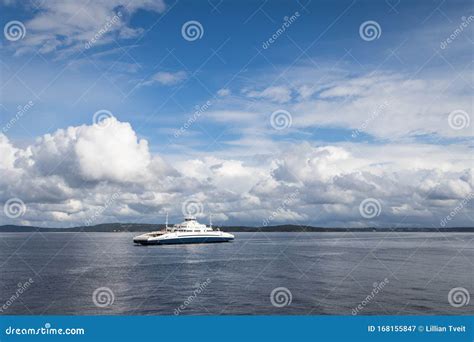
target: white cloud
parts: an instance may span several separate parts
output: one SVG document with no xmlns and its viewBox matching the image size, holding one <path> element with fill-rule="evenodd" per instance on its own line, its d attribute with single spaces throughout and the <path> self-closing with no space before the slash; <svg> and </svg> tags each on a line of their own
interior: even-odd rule
<svg viewBox="0 0 474 342">
<path fill-rule="evenodd" d="M 142 32 L 142 28 L 131 28 L 128 22 L 130 16 L 140 9 L 160 13 L 164 11 L 166 6 L 163 0 L 140 0 L 131 2 L 120 0 L 103 0 L 83 3 L 72 0 L 62 1 L 52 0 L 54 1 L 46 1 L 34 2 L 37 8 L 32 19 L 24 22 L 27 32 L 25 38 L 15 44 L 16 53 L 20 54 L 38 51 L 45 54 L 54 52 L 61 56 L 66 56 L 84 49 L 87 43 L 93 42 L 92 46 L 107 44 L 118 38 L 128 39 L 136 37 Z"/>
<path fill-rule="evenodd" d="M 100 180 L 107 179 L 119 181 L 138 181 L 144 177 L 147 169 L 151 161 L 147 141 L 142 139 L 138 140 L 130 125 L 126 123 L 120 123 L 113 118 L 109 118 L 102 124 L 112 126 L 106 130 L 96 126 L 84 128 L 78 133 L 74 151 L 77 156 L 77 160 L 82 174 L 86 179 L 93 180 Z"/>
<path fill-rule="evenodd" d="M 285 103 L 291 100 L 291 91 L 289 88 L 281 86 L 272 86 L 260 91 L 252 90 L 245 93 L 247 97 L 254 98 L 264 98 L 269 100 L 273 102 L 281 103 Z"/>
<path fill-rule="evenodd" d="M 244 157 L 199 157 L 173 156 L 173 163 L 149 152 L 147 140 L 138 138 L 130 125 L 112 118 L 101 126 L 95 125 L 72 127 L 38 138 L 35 143 L 24 148 L 15 147 L 4 135 L 0 135 L 0 150 L 2 154 L 0 188 L 0 203 L 17 196 L 27 204 L 27 211 L 21 219 L 14 220 L 1 216 L 2 223 L 60 226 L 82 225 L 100 209 L 100 214 L 95 222 L 161 222 L 165 211 L 169 211 L 176 220 L 181 214 L 181 204 L 189 197 L 197 198 L 203 202 L 206 213 L 215 213 L 215 223 L 262 224 L 267 217 L 272 217 L 270 224 L 293 223 L 332 226 L 397 225 L 438 226 L 441 218 L 448 214 L 461 201 L 474 191 L 472 161 L 469 148 L 460 145 L 440 146 L 424 144 L 404 144 L 379 146 L 364 144 L 315 145 L 310 143 L 274 143 L 271 153 L 256 155 L 249 154 Z M 361 217 L 358 208 L 364 198 L 377 198 L 382 205 L 382 214 L 370 222 Z M 451 225 L 472 225 L 473 206 L 471 202 L 451 221 Z M 292 194 L 296 194 L 291 201 L 283 202 Z"/>
<path fill-rule="evenodd" d="M 170 72 L 159 72 L 153 75 L 148 81 L 142 82 L 142 85 L 151 85 L 157 83 L 159 83 L 163 85 L 175 85 L 181 82 L 186 79 L 187 75 L 185 71 L 179 71 L 174 73 Z"/>
<path fill-rule="evenodd" d="M 468 112 L 471 107 L 469 96 L 465 91 L 445 78 L 421 79 L 412 79 L 403 75 L 380 75 L 376 77 L 362 77 L 349 81 L 342 80 L 336 85 L 320 93 L 318 97 L 298 103 L 292 108 L 293 118 L 293 126 L 298 127 L 309 127 L 318 126 L 339 127 L 354 130 L 359 130 L 379 138 L 393 140 L 433 134 L 443 137 L 469 137 L 474 135 L 471 126 L 461 130 L 455 130 L 450 127 L 448 120 L 449 113 L 458 109 L 464 109 Z M 344 97 L 339 101 L 332 98 Z"/>
<path fill-rule="evenodd" d="M 223 89 L 219 89 L 217 93 L 218 96 L 223 97 L 230 95 L 231 93 L 230 89 L 226 88 L 221 88 Z"/>
<path fill-rule="evenodd" d="M 422 78 L 414 77 L 409 74 L 381 72 L 374 74 L 362 75 L 349 77 L 340 72 L 332 75 L 324 87 L 318 78 L 313 83 L 311 70 L 307 70 L 307 77 L 301 69 L 297 74 L 288 76 L 300 95 L 290 102 L 292 92 L 286 87 L 267 88 L 263 91 L 250 91 L 244 87 L 242 91 L 244 96 L 239 99 L 235 97 L 227 101 L 223 99 L 207 117 L 220 122 L 239 123 L 232 128 L 243 132 L 250 127 L 266 127 L 269 114 L 276 110 L 275 102 L 292 114 L 292 128 L 301 131 L 310 128 L 338 128 L 347 130 L 347 140 L 352 140 L 351 133 L 370 135 L 377 139 L 396 141 L 407 139 L 416 139 L 423 136 L 434 136 L 440 138 L 468 138 L 474 136 L 471 96 L 462 83 L 452 81 L 450 75 L 445 74 L 429 75 Z M 470 124 L 454 130 L 448 120 L 449 114 L 458 110 L 468 113 Z M 259 101 L 249 102 L 248 98 L 259 98 Z"/>
<path fill-rule="evenodd" d="M 1 154 L 0 163 L 0 169 L 12 169 L 14 165 L 16 151 L 17 151 L 11 144 L 6 136 L 2 134 L 0 134 L 0 156 Z"/>
<path fill-rule="evenodd" d="M 64 130 L 59 130 L 52 135 L 48 134 L 38 139 L 36 144 L 28 148 L 30 155 L 28 156 L 34 169 L 42 175 L 56 175 L 61 176 L 71 184 L 77 185 L 81 182 L 96 181 L 117 181 L 121 182 L 138 181 L 143 181 L 148 167 L 151 162 L 151 157 L 148 151 L 147 141 L 136 137 L 135 133 L 129 124 L 119 122 L 114 118 L 109 118 L 102 122 L 104 127 L 97 125 L 88 126 L 70 127 Z"/>
</svg>

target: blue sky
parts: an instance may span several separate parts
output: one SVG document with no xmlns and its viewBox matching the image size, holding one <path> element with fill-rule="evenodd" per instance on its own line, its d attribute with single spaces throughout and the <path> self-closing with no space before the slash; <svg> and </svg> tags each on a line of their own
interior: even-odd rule
<svg viewBox="0 0 474 342">
<path fill-rule="evenodd" d="M 281 221 L 307 223 L 312 211 L 328 212 L 315 225 L 367 225 L 354 210 L 363 198 L 378 198 L 388 209 L 371 223 L 384 225 L 398 223 L 405 209 L 409 224 L 438 225 L 437 206 L 445 207 L 446 214 L 471 192 L 472 180 L 462 180 L 472 173 L 472 123 L 473 5 L 468 1 L 242 1 L 138 1 L 131 3 L 116 0 L 77 4 L 67 1 L 3 2 L 1 10 L 1 24 L 5 27 L 15 19 L 24 25 L 25 36 L 18 40 L 3 36 L 1 54 L 1 89 L 0 123 L 13 155 L 13 167 L 29 173 L 17 158 L 30 158 L 29 164 L 42 165 L 36 154 L 26 157 L 28 150 L 41 150 L 45 134 L 52 134 L 68 127 L 93 126 L 95 112 L 105 110 L 121 124 L 128 124 L 137 141 L 147 141 L 144 169 L 159 158 L 167 165 L 176 165 L 173 172 L 161 169 L 165 178 L 177 172 L 181 178 L 173 184 L 181 190 L 130 190 L 130 179 L 100 178 L 96 170 L 90 174 L 84 171 L 83 159 L 72 163 L 81 170 L 79 179 L 94 188 L 122 182 L 125 193 L 139 196 L 151 191 L 157 200 L 149 205 L 157 212 L 175 211 L 186 196 L 197 197 L 210 212 L 226 207 L 231 214 L 222 213 L 223 222 L 259 224 L 280 203 L 266 203 L 258 189 L 270 178 L 280 184 L 272 188 L 277 197 L 287 192 L 287 187 L 333 194 L 315 199 L 309 194 L 300 196 L 301 203 L 282 209 Z M 438 196 L 436 204 L 412 198 L 405 206 L 397 199 L 403 194 L 383 192 L 385 185 L 357 176 L 365 172 L 383 180 L 406 173 L 419 182 L 405 186 L 420 190 L 428 198 L 439 191 L 450 193 Z M 281 174 L 297 173 L 288 166 L 294 150 L 301 152 L 299 163 L 314 159 L 314 165 L 293 184 Z M 188 21 L 197 21 L 202 28 L 202 37 L 191 42 L 183 37 L 182 28 Z M 10 187 L 2 193 L 4 202 L 11 197 L 27 198 L 38 211 L 42 205 L 39 195 L 23 194 Z M 113 214 L 103 220 L 133 220 L 144 213 L 128 202 L 125 216 Z M 272 113 L 282 111 L 291 118 L 291 125 L 277 130 L 272 125 Z M 222 195 L 222 203 L 210 203 L 214 189 L 239 184 Z M 360 29 L 368 22 L 376 23 L 376 39 L 363 37 Z M 67 220 L 71 225 L 83 222 L 89 208 L 83 208 L 84 212 L 75 218 L 68 211 Z M 464 123 L 461 129 L 451 127 L 448 116 L 454 112 Z M 17 120 L 11 121 L 30 100 L 34 104 Z M 245 217 L 246 207 L 253 203 L 260 211 Z M 362 191 L 361 181 L 378 190 L 371 194 Z M 50 169 L 35 173 L 35 177 L 49 177 L 54 172 Z M 182 190 L 193 180 L 200 184 L 194 191 Z M 468 225 L 472 216 L 459 215 L 459 224 Z M 64 203 L 74 198 L 62 195 L 50 202 Z M 355 179 L 338 189 L 333 189 L 349 175 Z M 40 224 L 55 224 L 54 215 L 40 220 Z M 73 191 L 79 180 L 66 180 L 65 184 Z M 292 18 L 290 24 L 279 34 L 286 18 Z M 436 178 L 427 184 L 426 172 Z M 196 109 L 208 103 L 204 110 L 196 114 Z M 320 172 L 317 179 L 304 178 Z M 261 176 L 246 182 L 248 175 Z M 448 190 L 441 191 L 445 179 Z M 104 28 L 119 13 L 117 20 Z M 76 199 L 84 205 L 86 199 Z"/>
<path fill-rule="evenodd" d="M 278 85 L 290 83 L 285 79 L 298 67 L 331 68 L 336 62 L 344 71 L 346 77 L 354 77 L 379 68 L 383 71 L 412 73 L 423 67 L 421 74 L 433 72 L 452 72 L 449 63 L 454 64 L 459 72 L 472 61 L 471 50 L 461 48 L 470 42 L 468 35 L 461 36 L 448 51 L 441 51 L 439 45 L 442 38 L 447 37 L 470 9 L 470 4 L 459 2 L 454 6 L 439 2 L 401 3 L 348 1 L 324 2 L 292 3 L 278 1 L 270 3 L 253 3 L 221 2 L 214 8 L 212 3 L 199 4 L 191 2 L 170 3 L 164 13 L 139 10 L 128 18 L 130 27 L 143 28 L 147 33 L 127 40 L 115 38 L 111 44 L 101 44 L 60 59 L 55 52 L 39 56 L 26 53 L 14 57 L 14 43 L 4 42 L 2 58 L 10 70 L 3 69 L 4 79 L 8 79 L 27 63 L 19 75 L 28 86 L 24 86 L 17 80 L 9 81 L 25 94 L 24 100 L 36 99 L 36 94 L 41 94 L 34 111 L 44 119 L 22 123 L 28 133 L 19 125 L 11 130 L 10 136 L 25 139 L 69 125 L 89 123 L 91 115 L 99 109 L 106 108 L 119 118 L 141 127 L 139 133 L 147 137 L 154 146 L 164 126 L 172 129 L 194 111 L 194 107 L 216 96 L 216 92 L 224 86 L 238 93 L 242 88 L 258 83 L 258 78 L 263 77 Z M 184 71 L 187 75 L 186 81 L 168 86 L 158 83 L 151 86 L 137 88 L 138 83 L 160 71 L 174 73 Z M 359 37 L 359 25 L 366 20 L 375 20 L 381 24 L 382 37 L 370 43 Z M 301 14 L 296 23 L 286 33 L 266 50 L 261 45 L 283 24 L 283 18 L 297 12 Z M 187 42 L 181 35 L 181 27 L 187 20 L 198 20 L 204 27 L 204 36 L 197 41 Z M 5 6 L 2 18 L 5 23 L 15 19 L 27 20 L 34 17 L 36 11 L 20 6 Z M 205 127 L 213 136 L 221 131 L 218 126 L 207 122 Z M 326 139 L 344 139 L 344 135 L 331 130 Z M 442 55 L 433 57 L 425 67 L 424 64 L 437 49 Z M 10 104 L 10 110 L 16 107 L 15 102 Z M 66 88 L 68 96 L 61 96 Z M 45 84 L 51 85 L 43 92 Z M 280 75 L 288 67 L 286 74 Z"/>
</svg>

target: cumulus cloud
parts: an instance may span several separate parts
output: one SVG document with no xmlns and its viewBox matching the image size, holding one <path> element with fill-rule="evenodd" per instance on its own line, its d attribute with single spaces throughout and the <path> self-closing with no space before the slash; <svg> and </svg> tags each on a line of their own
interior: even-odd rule
<svg viewBox="0 0 474 342">
<path fill-rule="evenodd" d="M 23 217 L 12 219 L 1 214 L 2 223 L 39 225 L 60 227 L 107 222 L 161 222 L 165 212 L 170 212 L 175 220 L 181 216 L 181 205 L 188 197 L 202 201 L 205 215 L 214 213 L 216 223 L 265 225 L 287 223 L 333 226 L 401 225 L 406 226 L 439 226 L 440 220 L 460 202 L 474 191 L 472 166 L 469 148 L 455 145 L 445 147 L 425 144 L 387 145 L 382 149 L 378 146 L 363 144 L 316 145 L 309 143 L 282 143 L 275 145 L 273 152 L 258 156 L 234 157 L 197 157 L 175 156 L 172 164 L 164 158 L 150 153 L 147 141 L 138 137 L 129 123 L 110 118 L 100 125 L 85 125 L 63 129 L 38 138 L 35 143 L 23 148 L 15 146 L 5 135 L 0 135 L 1 162 L 0 201 L 3 205 L 9 198 L 21 198 L 28 208 Z M 370 221 L 360 216 L 359 205 L 365 198 L 376 198 L 381 204 L 381 214 Z M 470 201 L 449 225 L 468 225 L 472 223 L 473 207 Z"/>
<path fill-rule="evenodd" d="M 43 175 L 55 174 L 64 177 L 68 182 L 76 184 L 82 181 L 117 181 L 124 182 L 141 180 L 145 175 L 145 171 L 151 162 L 151 158 L 148 149 L 147 140 L 139 140 L 130 125 L 126 123 L 119 122 L 114 118 L 108 118 L 99 125 L 72 127 L 63 130 L 59 130 L 52 135 L 48 134 L 38 139 L 36 144 L 28 148 L 29 153 L 28 157 L 32 163 L 32 167 L 39 173 Z"/>
<path fill-rule="evenodd" d="M 17 151 L 10 143 L 5 135 L 1 134 L 0 135 L 0 156 L 1 154 L 0 163 L 0 168 L 3 169 L 12 169 L 14 164 L 16 151 Z"/>
</svg>

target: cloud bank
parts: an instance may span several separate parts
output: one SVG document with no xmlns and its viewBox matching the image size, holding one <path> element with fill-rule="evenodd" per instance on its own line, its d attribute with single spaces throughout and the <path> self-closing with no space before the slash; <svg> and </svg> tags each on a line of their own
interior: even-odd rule
<svg viewBox="0 0 474 342">
<path fill-rule="evenodd" d="M 71 127 L 38 137 L 34 143 L 24 148 L 17 147 L 4 135 L 0 135 L 0 173 L 0 202 L 4 205 L 10 198 L 19 198 L 25 203 L 26 211 L 19 218 L 11 218 L 2 213 L 1 220 L 3 224 L 25 224 L 60 227 L 107 222 L 162 222 L 166 211 L 177 220 L 181 215 L 182 203 L 190 199 L 201 203 L 204 210 L 198 216 L 203 217 L 212 212 L 218 224 L 242 224 L 265 225 L 284 223 L 330 226 L 440 226 L 440 220 L 473 192 L 472 167 L 469 148 L 420 144 L 376 146 L 362 143 L 358 144 L 317 145 L 313 143 L 279 143 L 273 153 L 239 158 L 200 157 L 179 159 L 171 163 L 159 155 L 150 153 L 147 140 L 139 138 L 129 123 L 119 121 L 112 117 L 99 124 Z M 469 203 L 449 222 L 450 226 L 468 225 L 472 222 L 473 206 Z M 375 199 L 381 205 L 377 215 L 370 218 L 362 217 L 360 210 L 360 203 L 368 198 Z"/>
</svg>

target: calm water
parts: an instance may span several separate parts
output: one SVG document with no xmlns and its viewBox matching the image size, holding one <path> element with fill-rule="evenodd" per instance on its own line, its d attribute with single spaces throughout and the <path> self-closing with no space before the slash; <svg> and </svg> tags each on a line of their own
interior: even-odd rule
<svg viewBox="0 0 474 342">
<path fill-rule="evenodd" d="M 199 245 L 165 246 L 135 246 L 132 242 L 133 233 L 0 233 L 0 305 L 9 304 L 0 314 L 103 314 L 172 315 L 180 305 L 182 314 L 332 314 L 348 315 L 372 292 L 374 285 L 388 279 L 388 283 L 362 307 L 361 314 L 474 314 L 474 297 L 468 305 L 456 309 L 448 303 L 448 292 L 455 287 L 463 287 L 474 294 L 474 234 L 403 233 L 237 233 L 234 243 Z M 272 306 L 270 294 L 276 287 L 286 287 L 292 294 L 291 304 L 281 307 Z M 113 303 L 106 307 L 97 307 L 93 301 L 93 292 L 100 287 L 110 288 L 114 297 Z M 33 282 L 16 300 L 8 301 L 18 288 L 18 283 L 25 283 L 31 277 Z M 195 291 L 200 284 L 201 294 Z"/>
</svg>

